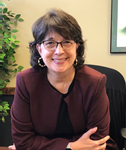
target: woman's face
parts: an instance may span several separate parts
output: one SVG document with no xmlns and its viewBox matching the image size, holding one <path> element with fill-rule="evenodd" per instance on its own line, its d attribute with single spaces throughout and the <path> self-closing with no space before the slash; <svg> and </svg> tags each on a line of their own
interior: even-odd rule
<svg viewBox="0 0 126 150">
<path fill-rule="evenodd" d="M 37 48 L 37 49 L 44 62 L 47 67 L 49 71 L 51 71 L 59 73 L 68 71 L 69 73 L 69 71 L 73 66 L 74 68 L 73 64 L 76 58 L 76 51 L 79 45 L 74 42 L 73 43 L 71 49 L 67 50 L 62 47 L 61 44 L 58 44 L 56 48 L 54 50 L 50 51 L 45 48 L 43 42 L 40 46 L 38 43 Z M 61 35 L 56 32 L 52 32 L 48 34 L 47 35 L 44 40 L 44 41 L 49 40 L 53 40 L 59 42 L 64 41 L 62 40 L 66 40 L 68 39 L 64 39 Z"/>
</svg>

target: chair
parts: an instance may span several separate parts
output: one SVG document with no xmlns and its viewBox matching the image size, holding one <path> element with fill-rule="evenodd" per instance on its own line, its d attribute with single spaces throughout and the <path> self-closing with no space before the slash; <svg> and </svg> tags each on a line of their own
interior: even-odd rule
<svg viewBox="0 0 126 150">
<path fill-rule="evenodd" d="M 125 81 L 122 75 L 117 71 L 113 69 L 101 66 L 95 65 L 86 65 L 106 75 L 107 77 L 106 90 L 110 103 L 110 114 L 111 118 L 110 125 L 110 136 L 117 144 L 120 150 L 122 150 L 124 148 L 124 144 L 126 141 L 125 139 L 126 137 L 122 136 L 122 135 L 126 135 L 126 133 L 125 134 L 124 131 L 125 128 L 125 133 L 126 131 L 126 90 Z M 121 130 L 123 127 L 123 134 L 121 135 Z M 126 146 L 125 149 L 126 150 Z"/>
</svg>

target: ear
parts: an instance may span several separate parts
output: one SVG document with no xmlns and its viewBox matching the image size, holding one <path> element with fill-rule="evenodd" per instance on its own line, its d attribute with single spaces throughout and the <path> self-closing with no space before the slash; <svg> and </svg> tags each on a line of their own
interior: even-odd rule
<svg viewBox="0 0 126 150">
<path fill-rule="evenodd" d="M 36 48 L 38 51 L 38 52 L 40 55 L 41 57 L 42 49 L 41 51 L 41 46 L 42 45 L 38 44 L 37 43 Z"/>
</svg>

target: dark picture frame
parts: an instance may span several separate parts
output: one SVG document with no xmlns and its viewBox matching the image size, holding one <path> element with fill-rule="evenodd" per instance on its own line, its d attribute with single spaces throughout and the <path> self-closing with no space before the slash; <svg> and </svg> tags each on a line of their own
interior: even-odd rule
<svg viewBox="0 0 126 150">
<path fill-rule="evenodd" d="M 126 39 L 126 24 L 123 28 L 119 29 L 118 30 L 119 25 L 118 27 L 119 15 L 119 9 L 120 11 L 118 4 L 120 4 L 118 3 L 122 1 L 119 0 L 111 0 L 111 39 L 110 46 L 111 44 L 110 49 L 110 53 L 126 53 L 126 40 L 125 43 L 123 42 L 125 38 Z M 122 44 L 118 42 L 122 42 L 125 44 Z M 121 35 L 122 37 L 120 38 L 121 37 L 117 35 Z M 122 38 L 124 39 L 122 40 L 121 40 Z"/>
</svg>

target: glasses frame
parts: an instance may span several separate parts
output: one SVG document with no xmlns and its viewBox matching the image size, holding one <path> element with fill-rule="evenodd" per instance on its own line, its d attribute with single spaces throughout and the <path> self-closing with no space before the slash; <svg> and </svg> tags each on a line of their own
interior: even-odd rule
<svg viewBox="0 0 126 150">
<path fill-rule="evenodd" d="M 49 51 L 54 51 L 58 46 L 59 43 L 63 49 L 64 48 L 62 44 L 64 41 L 68 41 L 72 44 L 71 45 L 75 43 L 75 41 L 73 40 L 64 40 L 60 42 L 58 42 L 54 40 L 47 40 L 43 41 L 39 44 L 43 44 L 45 49 Z M 56 44 L 54 50 L 50 50 L 46 48 L 45 47 L 44 42 L 48 42 L 46 41 L 54 41 Z"/>
</svg>

